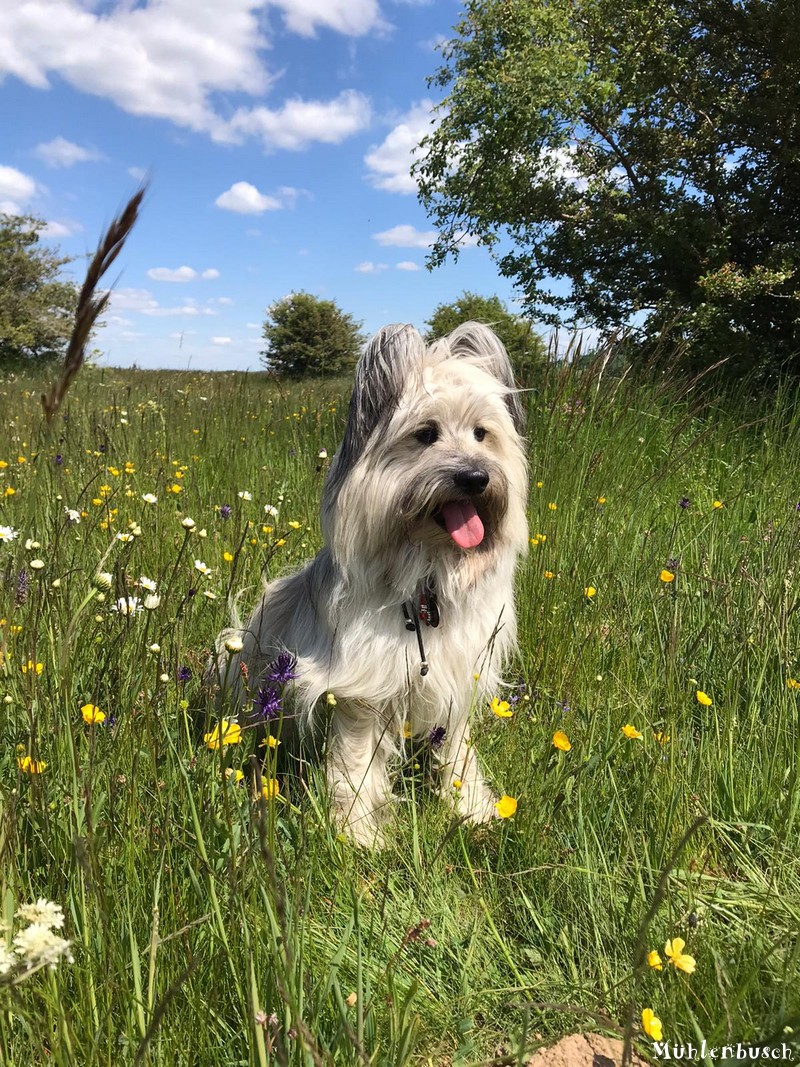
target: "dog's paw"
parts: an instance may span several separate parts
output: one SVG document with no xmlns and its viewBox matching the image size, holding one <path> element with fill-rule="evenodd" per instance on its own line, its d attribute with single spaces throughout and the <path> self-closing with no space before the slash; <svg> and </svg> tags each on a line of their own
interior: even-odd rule
<svg viewBox="0 0 800 1067">
<path fill-rule="evenodd" d="M 459 789 L 454 789 L 449 793 L 449 797 L 457 813 L 475 823 L 487 823 L 498 817 L 495 805 L 495 797 L 483 781 L 477 781 L 470 783 L 464 781 Z"/>
</svg>

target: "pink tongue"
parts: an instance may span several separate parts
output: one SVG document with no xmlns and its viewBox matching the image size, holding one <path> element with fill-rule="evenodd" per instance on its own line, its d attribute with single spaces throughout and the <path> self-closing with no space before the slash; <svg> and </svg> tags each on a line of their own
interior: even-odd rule
<svg viewBox="0 0 800 1067">
<path fill-rule="evenodd" d="M 468 501 L 452 501 L 443 505 L 442 513 L 448 533 L 461 548 L 471 548 L 480 544 L 484 536 L 484 526 L 473 504 Z"/>
</svg>

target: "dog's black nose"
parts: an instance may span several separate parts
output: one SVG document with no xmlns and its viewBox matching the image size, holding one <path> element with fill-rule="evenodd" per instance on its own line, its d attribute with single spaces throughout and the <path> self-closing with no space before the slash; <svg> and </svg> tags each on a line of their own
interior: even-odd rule
<svg viewBox="0 0 800 1067">
<path fill-rule="evenodd" d="M 462 468 L 455 472 L 454 477 L 454 481 L 457 487 L 470 495 L 477 495 L 483 492 L 489 483 L 489 475 L 486 469 L 481 467 L 472 467 L 470 468 Z"/>
</svg>

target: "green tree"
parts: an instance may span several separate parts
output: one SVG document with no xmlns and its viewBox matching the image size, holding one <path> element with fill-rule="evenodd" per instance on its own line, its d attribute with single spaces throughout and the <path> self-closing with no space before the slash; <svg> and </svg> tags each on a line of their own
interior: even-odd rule
<svg viewBox="0 0 800 1067">
<path fill-rule="evenodd" d="M 458 239 L 466 232 L 494 250 L 503 275 L 514 279 L 525 295 L 526 312 L 551 324 L 582 320 L 609 330 L 633 322 L 645 336 L 667 335 L 686 344 L 698 364 L 728 357 L 737 369 L 784 363 L 800 374 L 800 24 L 795 0 L 468 0 L 455 38 L 443 47 L 444 63 L 432 81 L 448 92 L 439 108 L 439 124 L 424 141 L 415 169 L 422 200 L 441 233 L 430 258 L 433 266 L 458 253 Z M 501 251 L 500 236 L 510 239 L 510 250 Z"/>
<path fill-rule="evenodd" d="M 336 375 L 350 371 L 357 360 L 364 340 L 354 319 L 340 309 L 334 301 L 323 300 L 304 292 L 290 294 L 269 307 L 262 334 L 268 346 L 261 353 L 265 367 L 278 374 L 293 377 Z"/>
<path fill-rule="evenodd" d="M 71 260 L 40 244 L 40 235 L 45 225 L 45 221 L 29 216 L 0 215 L 0 367 L 31 360 L 46 361 L 61 358 L 72 329 L 73 317 L 77 302 L 77 291 L 74 285 L 61 279 L 62 268 Z"/>
<path fill-rule="evenodd" d="M 447 334 L 464 322 L 475 321 L 489 325 L 499 337 L 507 351 L 516 375 L 523 376 L 536 366 L 541 364 L 545 357 L 545 347 L 541 339 L 533 330 L 530 320 L 512 314 L 498 296 L 485 297 L 465 290 L 457 300 L 450 304 L 441 304 L 437 306 L 427 323 L 429 330 L 427 337 L 429 342 Z"/>
</svg>

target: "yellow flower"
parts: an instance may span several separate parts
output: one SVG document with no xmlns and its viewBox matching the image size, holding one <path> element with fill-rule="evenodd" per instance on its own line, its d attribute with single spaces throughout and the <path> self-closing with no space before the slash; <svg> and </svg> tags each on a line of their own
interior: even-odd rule
<svg viewBox="0 0 800 1067">
<path fill-rule="evenodd" d="M 281 547 L 285 546 L 286 542 L 287 541 L 283 538 L 279 538 L 281 539 L 276 540 L 275 545 L 277 547 Z"/>
<path fill-rule="evenodd" d="M 4 461 L 0 460 L 0 469 L 5 469 L 9 466 L 8 465 L 7 461 Z"/>
<path fill-rule="evenodd" d="M 225 775 L 226 779 L 233 782 L 233 784 L 237 784 L 244 779 L 244 773 L 241 769 L 227 768 L 225 770 Z"/>
<path fill-rule="evenodd" d="M 512 817 L 515 813 L 517 809 L 517 799 L 504 794 L 495 804 L 495 808 L 500 818 L 506 819 Z"/>
<path fill-rule="evenodd" d="M 699 704 L 706 707 L 712 706 L 713 702 L 711 697 L 707 694 L 701 690 L 697 690 L 696 694 L 696 698 Z"/>
<path fill-rule="evenodd" d="M 663 745 L 671 741 L 671 735 L 668 734 L 662 731 L 657 731 L 654 735 L 656 741 Z"/>
<path fill-rule="evenodd" d="M 536 483 L 536 487 L 538 488 L 542 488 L 543 486 L 543 482 L 541 481 L 537 481 Z"/>
<path fill-rule="evenodd" d="M 657 950 L 652 950 L 648 953 L 647 960 L 648 965 L 655 970 L 661 971 L 663 967 L 663 961 Z"/>
<path fill-rule="evenodd" d="M 232 562 L 234 557 L 232 553 L 225 551 L 223 554 L 223 560 L 226 562 Z"/>
<path fill-rule="evenodd" d="M 667 569 L 662 569 L 660 572 L 659 577 L 662 582 L 667 583 L 674 581 L 676 575 L 671 571 Z"/>
<path fill-rule="evenodd" d="M 538 538 L 529 538 L 529 543 L 534 546 L 539 546 L 540 542 Z"/>
<path fill-rule="evenodd" d="M 4 494 L 7 498 L 16 494 L 16 489 L 10 486 L 5 488 Z"/>
<path fill-rule="evenodd" d="M 558 510 L 557 509 L 557 504 L 553 502 L 549 502 L 551 503 L 548 503 L 548 509 L 552 511 Z"/>
<path fill-rule="evenodd" d="M 606 502 L 606 497 L 602 496 L 601 496 L 597 498 L 597 503 L 600 505 L 604 505 Z"/>
<path fill-rule="evenodd" d="M 537 533 L 536 537 L 538 538 L 540 542 L 544 543 L 547 539 L 546 535 L 545 535 L 541 533 Z"/>
<path fill-rule="evenodd" d="M 412 730 L 410 721 L 404 721 L 402 729 L 402 735 L 404 739 L 410 739 L 412 736 Z"/>
<path fill-rule="evenodd" d="M 549 580 L 554 578 L 555 576 L 554 572 L 547 570 L 545 571 L 544 572 L 544 578 Z"/>
<path fill-rule="evenodd" d="M 329 706 L 337 706 L 337 701 L 335 696 L 332 692 L 328 692 L 326 696 L 326 701 Z"/>
<path fill-rule="evenodd" d="M 685 941 L 680 938 L 675 938 L 666 942 L 665 947 L 665 953 L 671 963 L 678 969 L 688 974 L 693 974 L 696 967 L 696 962 L 693 957 L 683 952 L 685 945 Z"/>
<path fill-rule="evenodd" d="M 166 490 L 167 492 L 172 493 L 176 495 L 182 491 L 182 487 L 176 483 L 167 487 Z"/>
<path fill-rule="evenodd" d="M 590 586 L 584 588 L 584 595 L 589 599 L 593 598 L 596 594 L 597 591 L 595 587 L 590 585 Z"/>
<path fill-rule="evenodd" d="M 27 663 L 21 665 L 22 673 L 34 672 L 39 677 L 42 673 L 44 668 L 41 662 L 34 663 L 32 660 L 28 660 Z"/>
<path fill-rule="evenodd" d="M 212 732 L 204 734 L 204 741 L 209 749 L 214 750 L 221 748 L 231 744 L 238 744 L 241 740 L 241 728 L 238 723 L 224 719 L 213 728 Z"/>
<path fill-rule="evenodd" d="M 787 687 L 792 690 L 800 689 L 800 682 L 793 678 L 789 678 L 787 681 Z"/>
<path fill-rule="evenodd" d="M 270 779 L 264 779 L 262 785 L 261 794 L 263 798 L 268 800 L 273 798 L 280 793 L 280 786 L 277 779 L 272 778 Z"/>
<path fill-rule="evenodd" d="M 47 762 L 40 760 L 35 760 L 29 755 L 17 756 L 17 764 L 19 769 L 24 773 L 33 775 L 43 773 L 47 766 Z"/>
<path fill-rule="evenodd" d="M 493 697 L 491 704 L 491 709 L 494 715 L 500 718 L 512 718 L 513 712 L 508 701 L 501 700 L 497 697 Z"/>
<path fill-rule="evenodd" d="M 642 740 L 643 736 L 632 724 L 628 723 L 621 728 L 621 731 L 626 738 Z"/>
<path fill-rule="evenodd" d="M 461 790 L 463 783 L 460 778 L 454 778 L 452 783 L 452 787 L 457 790 Z"/>
<path fill-rule="evenodd" d="M 656 1017 L 652 1009 L 647 1008 L 642 1011 L 642 1025 L 645 1032 L 653 1041 L 663 1041 L 663 1036 L 662 1025 L 661 1020 Z"/>
<path fill-rule="evenodd" d="M 569 752 L 572 746 L 566 734 L 562 730 L 557 730 L 553 735 L 552 740 L 552 744 L 561 751 L 565 752 Z"/>
<path fill-rule="evenodd" d="M 295 530 L 302 528 L 300 522 L 293 520 L 288 522 L 288 526 Z"/>
<path fill-rule="evenodd" d="M 713 504 L 713 508 L 716 509 L 720 509 L 724 507 L 724 503 L 719 500 L 714 500 Z"/>
<path fill-rule="evenodd" d="M 90 703 L 81 706 L 81 712 L 84 722 L 88 725 L 102 724 L 106 718 L 105 713 L 100 710 L 100 708 Z"/>
</svg>

